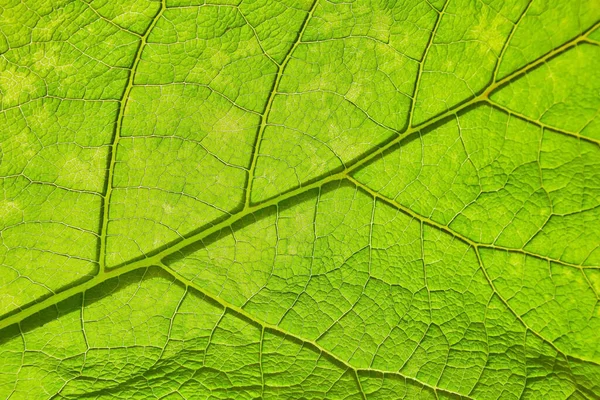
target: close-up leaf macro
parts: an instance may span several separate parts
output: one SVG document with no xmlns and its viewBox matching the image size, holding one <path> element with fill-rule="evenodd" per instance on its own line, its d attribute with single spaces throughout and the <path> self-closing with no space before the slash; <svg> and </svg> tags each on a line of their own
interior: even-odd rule
<svg viewBox="0 0 600 400">
<path fill-rule="evenodd" d="M 395 399 L 600 399 L 600 0 L 0 0 L 0 399 L 163 399 L 167 400 L 270 399 L 390 400 Z"/>
</svg>

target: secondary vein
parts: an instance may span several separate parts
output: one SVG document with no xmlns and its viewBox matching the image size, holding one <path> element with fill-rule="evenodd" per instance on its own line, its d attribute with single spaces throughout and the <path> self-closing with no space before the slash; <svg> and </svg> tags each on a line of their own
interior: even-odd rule
<svg viewBox="0 0 600 400">
<path fill-rule="evenodd" d="M 109 148 L 108 165 L 103 196 L 101 214 L 101 219 L 98 260 L 100 267 L 100 273 L 104 272 L 106 268 L 107 229 L 109 220 L 110 202 L 112 193 L 117 152 L 121 134 L 125 112 L 133 85 L 135 77 L 142 53 L 147 43 L 147 39 L 166 8 L 165 0 L 162 0 L 159 9 L 141 38 L 134 59 L 129 75 L 125 89 L 119 103 L 119 107 L 112 140 Z"/>
<path fill-rule="evenodd" d="M 267 121 L 271 111 L 274 99 L 278 93 L 280 83 L 286 67 L 290 60 L 293 53 L 299 44 L 306 28 L 315 10 L 318 0 L 314 1 L 302 24 L 296 40 L 290 48 L 281 64 L 278 64 L 276 76 L 272 89 L 261 116 L 261 120 L 256 137 L 252 157 L 248 174 L 248 179 L 245 192 L 244 207 L 246 208 L 250 206 L 251 198 L 251 194 L 260 145 L 267 125 Z"/>
</svg>

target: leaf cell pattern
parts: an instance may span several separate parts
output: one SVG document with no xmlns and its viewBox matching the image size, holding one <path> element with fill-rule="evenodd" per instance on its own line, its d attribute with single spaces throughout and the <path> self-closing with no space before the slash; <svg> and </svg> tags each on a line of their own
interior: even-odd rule
<svg viewBox="0 0 600 400">
<path fill-rule="evenodd" d="M 600 46 L 600 7 L 597 0 L 394 0 L 213 0 L 2 0 L 0 12 L 0 397 L 8 399 L 271 399 L 600 399 Z"/>
</svg>

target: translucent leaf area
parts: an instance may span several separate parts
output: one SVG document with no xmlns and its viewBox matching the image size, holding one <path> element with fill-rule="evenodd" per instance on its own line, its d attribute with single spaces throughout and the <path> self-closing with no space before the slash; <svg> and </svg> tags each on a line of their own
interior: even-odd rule
<svg viewBox="0 0 600 400">
<path fill-rule="evenodd" d="M 56 0 L 0 0 L 0 399 L 382 399 L 600 399 L 600 2 L 594 0 Z"/>
</svg>

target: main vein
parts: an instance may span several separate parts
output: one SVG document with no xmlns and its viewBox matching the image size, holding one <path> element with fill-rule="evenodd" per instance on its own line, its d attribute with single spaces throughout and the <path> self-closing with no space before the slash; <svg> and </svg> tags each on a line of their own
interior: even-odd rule
<svg viewBox="0 0 600 400">
<path fill-rule="evenodd" d="M 136 69 L 148 35 L 164 11 L 164 0 L 163 4 L 144 35 L 137 52 L 126 89 L 123 96 L 111 151 L 109 174 L 107 180 L 107 189 L 104 197 L 101 240 L 101 252 L 100 257 L 102 269 L 99 275 L 81 284 L 57 293 L 52 296 L 33 304 L 17 313 L 0 320 L 0 329 L 19 322 L 28 317 L 42 310 L 107 280 L 137 269 L 157 265 L 161 265 L 164 258 L 175 253 L 192 244 L 202 241 L 211 235 L 231 225 L 249 215 L 273 206 L 281 202 L 318 188 L 330 182 L 348 178 L 352 172 L 367 164 L 387 151 L 397 145 L 409 135 L 427 129 L 442 120 L 461 111 L 474 104 L 487 101 L 491 93 L 498 88 L 518 78 L 524 74 L 557 55 L 586 40 L 587 35 L 600 25 L 599 22 L 585 32 L 547 53 L 541 57 L 490 85 L 477 96 L 444 112 L 438 116 L 406 130 L 387 143 L 368 152 L 363 157 L 352 164 L 348 164 L 344 170 L 334 174 L 326 176 L 307 185 L 298 187 L 273 198 L 265 200 L 259 203 L 248 205 L 239 212 L 218 223 L 211 226 L 204 230 L 173 243 L 161 251 L 150 253 L 144 258 L 123 264 L 117 268 L 105 271 L 104 258 L 106 247 L 106 229 L 108 221 L 108 212 L 115 160 L 115 153 L 120 135 L 124 112 L 128 97 L 131 90 Z"/>
<path fill-rule="evenodd" d="M 248 215 L 272 206 L 280 202 L 322 186 L 327 183 L 344 178 L 382 155 L 405 139 L 409 135 L 425 130 L 438 122 L 467 108 L 477 103 L 486 102 L 493 91 L 519 77 L 558 54 L 563 52 L 584 40 L 585 34 L 579 36 L 549 52 L 535 61 L 490 85 L 479 95 L 429 120 L 410 128 L 399 134 L 392 140 L 382 146 L 376 147 L 355 162 L 346 164 L 346 168 L 340 172 L 323 177 L 311 183 L 286 192 L 276 197 L 258 203 L 246 205 L 243 210 L 204 230 L 179 241 L 157 253 L 152 253 L 146 258 L 132 263 L 139 265 L 149 265 L 149 261 L 154 262 L 181 250 L 182 248 L 202 240 L 214 233 L 232 224 Z M 585 33 L 592 31 L 596 25 Z"/>
</svg>

